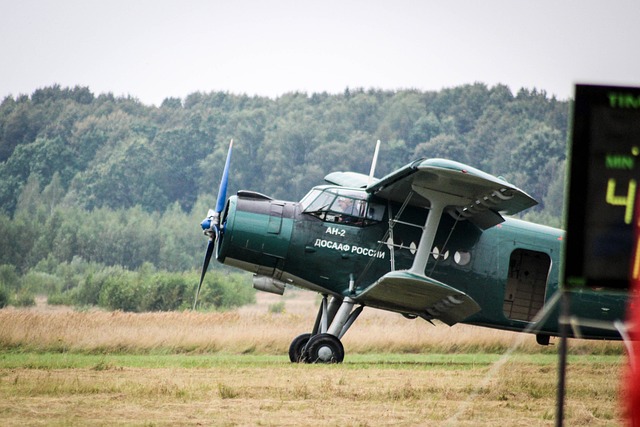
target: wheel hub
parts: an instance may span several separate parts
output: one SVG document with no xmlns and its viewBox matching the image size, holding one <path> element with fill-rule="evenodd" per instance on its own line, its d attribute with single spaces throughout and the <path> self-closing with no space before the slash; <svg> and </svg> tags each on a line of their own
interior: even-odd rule
<svg viewBox="0 0 640 427">
<path fill-rule="evenodd" d="M 332 349 L 328 346 L 323 346 L 318 349 L 318 359 L 324 362 L 330 362 L 334 357 Z"/>
</svg>

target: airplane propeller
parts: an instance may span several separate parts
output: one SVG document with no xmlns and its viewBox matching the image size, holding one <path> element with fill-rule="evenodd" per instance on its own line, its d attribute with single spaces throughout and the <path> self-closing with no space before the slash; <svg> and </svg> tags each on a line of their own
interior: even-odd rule
<svg viewBox="0 0 640 427">
<path fill-rule="evenodd" d="M 230 142 L 222 177 L 219 188 L 215 210 L 209 210 L 206 218 L 202 221 L 201 226 L 205 235 L 208 236 L 209 240 L 205 255 L 200 279 L 194 299 L 193 309 L 195 311 L 200 290 L 205 276 L 217 241 L 220 235 L 220 216 L 225 205 L 228 183 L 228 179 L 233 140 Z"/>
</svg>

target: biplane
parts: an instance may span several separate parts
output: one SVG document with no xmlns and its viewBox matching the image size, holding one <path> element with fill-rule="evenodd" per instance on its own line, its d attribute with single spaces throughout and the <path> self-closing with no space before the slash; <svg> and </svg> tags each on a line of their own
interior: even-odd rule
<svg viewBox="0 0 640 427">
<path fill-rule="evenodd" d="M 379 179 L 373 177 L 374 164 L 369 175 L 352 172 L 331 172 L 325 178 L 326 184 L 314 187 L 299 201 L 276 200 L 261 193 L 243 190 L 226 199 L 232 146 L 231 142 L 221 182 L 215 210 L 211 210 L 201 225 L 209 239 L 196 296 L 201 287 L 212 255 L 218 262 L 254 273 L 253 284 L 256 289 L 282 295 L 289 285 L 320 293 L 322 298 L 314 326 L 291 341 L 289 357 L 292 362 L 323 363 L 341 363 L 345 353 L 341 339 L 353 325 L 365 307 L 396 312 L 410 319 L 421 318 L 429 322 L 439 321 L 449 325 L 462 323 L 506 330 L 535 333 L 539 344 L 549 344 L 550 337 L 559 335 L 558 308 L 539 316 L 559 289 L 560 263 L 564 234 L 562 230 L 523 221 L 510 217 L 537 204 L 527 193 L 503 179 L 458 162 L 442 159 L 422 159 L 416 160 Z M 571 299 L 571 315 L 595 320 L 593 324 L 570 330 L 570 337 L 620 339 L 617 331 L 596 326 L 623 319 L 626 297 L 619 294 L 577 292 Z"/>
</svg>

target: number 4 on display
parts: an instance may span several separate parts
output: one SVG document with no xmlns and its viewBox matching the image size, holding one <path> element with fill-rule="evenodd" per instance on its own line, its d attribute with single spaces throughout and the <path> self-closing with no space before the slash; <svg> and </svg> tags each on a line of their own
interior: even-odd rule
<svg viewBox="0 0 640 427">
<path fill-rule="evenodd" d="M 615 206 L 625 206 L 625 213 L 624 220 L 625 224 L 631 224 L 633 217 L 634 205 L 637 185 L 636 180 L 633 179 L 629 180 L 628 188 L 626 196 L 616 196 L 616 179 L 610 178 L 607 185 L 606 200 L 607 203 Z"/>
</svg>

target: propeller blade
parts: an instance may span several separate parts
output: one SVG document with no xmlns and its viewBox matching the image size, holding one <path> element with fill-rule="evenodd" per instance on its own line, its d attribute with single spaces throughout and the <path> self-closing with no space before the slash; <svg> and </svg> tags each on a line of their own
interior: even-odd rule
<svg viewBox="0 0 640 427">
<path fill-rule="evenodd" d="M 224 168 L 222 177 L 219 188 L 215 211 L 209 210 L 207 217 L 202 221 L 201 226 L 205 234 L 209 237 L 209 241 L 205 256 L 200 280 L 196 292 L 194 300 L 193 310 L 197 309 L 196 308 L 199 295 L 215 246 L 220 234 L 220 215 L 225 205 L 231 156 L 233 143 L 233 139 L 231 139 Z"/>
<path fill-rule="evenodd" d="M 232 153 L 233 139 L 231 139 L 229 146 L 228 152 L 223 173 L 222 178 L 220 184 L 216 206 L 215 211 L 218 213 L 222 212 L 226 199 L 226 195 L 228 183 L 228 179 L 230 164 L 231 155 Z"/>
<path fill-rule="evenodd" d="M 197 288 L 194 301 L 193 310 L 195 311 L 200 290 L 209 265 L 210 261 L 215 245 L 215 241 L 212 239 L 210 239 L 207 248 L 205 256 L 199 284 Z"/>
</svg>

